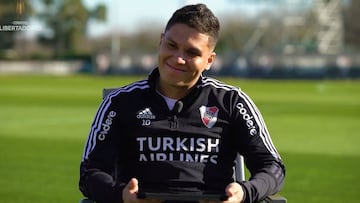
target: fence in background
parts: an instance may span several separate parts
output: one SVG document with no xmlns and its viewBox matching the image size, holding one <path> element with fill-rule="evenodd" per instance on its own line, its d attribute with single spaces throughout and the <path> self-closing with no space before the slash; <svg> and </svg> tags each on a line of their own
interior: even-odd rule
<svg viewBox="0 0 360 203">
<path fill-rule="evenodd" d="M 228 56 L 218 56 L 208 74 L 240 77 L 249 78 L 312 78 L 316 79 L 327 78 L 360 78 L 360 54 L 356 55 L 331 55 L 327 56 L 323 55 L 284 55 L 254 54 L 249 56 L 245 56 L 233 54 Z M 156 66 L 156 55 L 145 55 L 143 56 L 124 56 L 116 57 L 116 60 L 111 60 L 105 56 L 95 56 L 93 61 L 0 61 L 0 74 L 42 74 L 65 75 L 81 73 L 86 74 L 99 74 L 103 75 L 120 74 L 147 74 L 152 68 Z"/>
</svg>

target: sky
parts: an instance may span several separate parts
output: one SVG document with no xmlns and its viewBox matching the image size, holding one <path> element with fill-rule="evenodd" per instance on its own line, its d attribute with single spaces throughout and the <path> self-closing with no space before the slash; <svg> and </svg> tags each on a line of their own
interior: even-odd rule
<svg viewBox="0 0 360 203">
<path fill-rule="evenodd" d="M 136 30 L 141 24 L 150 26 L 154 22 L 165 25 L 167 21 L 175 10 L 186 4 L 195 3 L 204 3 L 218 16 L 221 24 L 221 16 L 224 14 L 239 12 L 245 12 L 249 15 L 251 15 L 270 5 L 263 4 L 259 4 L 259 0 L 254 3 L 248 3 L 252 1 L 236 0 L 201 0 L 203 1 L 195 0 L 122 0 L 124 1 L 116 0 L 84 0 L 85 5 L 89 8 L 94 8 L 97 4 L 102 3 L 107 6 L 107 22 L 103 23 L 92 21 L 89 25 L 89 29 L 88 31 L 91 36 L 101 35 L 110 31 L 126 32 L 130 33 Z"/>
</svg>

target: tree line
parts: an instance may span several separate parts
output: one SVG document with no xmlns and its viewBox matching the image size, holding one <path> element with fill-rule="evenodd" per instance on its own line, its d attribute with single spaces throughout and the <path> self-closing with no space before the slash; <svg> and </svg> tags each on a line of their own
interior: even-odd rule
<svg viewBox="0 0 360 203">
<path fill-rule="evenodd" d="M 0 31 L 0 59 L 66 59 L 81 58 L 90 60 L 93 55 L 99 52 L 114 52 L 114 46 L 117 54 L 149 54 L 157 51 L 159 37 L 164 25 L 141 26 L 134 34 L 112 32 L 95 38 L 87 37 L 87 26 L 90 20 L 105 22 L 107 10 L 106 6 L 102 4 L 97 5 L 94 9 L 87 8 L 81 0 L 65 0 L 61 1 L 51 0 L 2 0 L 0 8 L 0 28 L 7 28 L 14 26 L 24 26 L 32 19 L 37 19 L 45 28 L 36 36 L 30 39 L 24 36 L 24 31 Z M 286 16 L 295 15 L 285 10 L 274 12 L 269 11 L 260 13 L 255 17 L 251 17 L 232 14 L 221 16 L 222 22 L 221 36 L 216 51 L 220 54 L 225 55 L 234 53 L 251 54 L 255 52 L 290 53 L 318 53 L 316 37 L 318 26 L 315 11 L 310 8 L 297 11 L 296 15 L 301 17 L 304 23 L 297 25 L 285 25 Z M 360 1 L 353 0 L 343 5 L 342 11 L 344 30 L 344 47 L 343 52 L 360 52 L 360 24 L 356 21 L 360 16 Z"/>
</svg>

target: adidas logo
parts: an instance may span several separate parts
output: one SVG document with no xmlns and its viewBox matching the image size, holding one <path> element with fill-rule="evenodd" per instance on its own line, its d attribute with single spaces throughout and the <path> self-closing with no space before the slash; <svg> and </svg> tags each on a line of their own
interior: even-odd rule
<svg viewBox="0 0 360 203">
<path fill-rule="evenodd" d="M 139 111 L 136 117 L 136 118 L 141 119 L 155 119 L 155 115 L 153 114 L 149 108 L 145 108 L 144 110 Z"/>
</svg>

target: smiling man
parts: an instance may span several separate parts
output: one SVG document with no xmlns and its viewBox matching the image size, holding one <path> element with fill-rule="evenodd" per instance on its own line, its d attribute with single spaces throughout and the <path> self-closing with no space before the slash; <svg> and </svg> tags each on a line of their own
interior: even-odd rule
<svg viewBox="0 0 360 203">
<path fill-rule="evenodd" d="M 215 58 L 214 45 L 212 42 L 212 38 L 207 34 L 201 33 L 196 29 L 188 26 L 188 25 L 180 23 L 168 24 L 166 31 L 161 36 L 159 55 L 159 70 L 160 74 L 159 87 L 159 91 L 168 96 L 174 99 L 180 99 L 185 96 L 196 83 L 205 69 L 209 69 Z"/>
<path fill-rule="evenodd" d="M 201 192 L 214 191 L 225 194 L 226 198 L 218 200 L 228 203 L 255 202 L 279 191 L 283 185 L 285 170 L 283 163 L 271 140 L 270 136 L 260 112 L 250 98 L 240 89 L 203 75 L 212 65 L 216 56 L 214 50 L 218 39 L 220 26 L 218 20 L 204 4 L 187 5 L 177 10 L 170 19 L 160 39 L 158 66 L 152 70 L 148 78 L 117 89 L 107 96 L 102 102 L 91 126 L 89 135 L 85 145 L 80 171 L 80 189 L 84 195 L 101 203 L 114 203 L 161 202 L 169 199 L 139 199 L 139 192 L 148 189 L 176 194 L 183 192 Z M 244 156 L 247 167 L 251 174 L 250 180 L 237 183 L 233 175 L 234 161 L 238 153 Z M 182 198 L 175 202 L 186 202 Z"/>
</svg>

